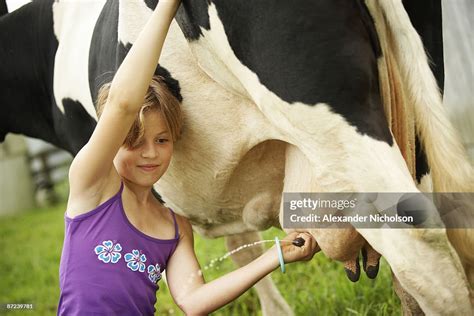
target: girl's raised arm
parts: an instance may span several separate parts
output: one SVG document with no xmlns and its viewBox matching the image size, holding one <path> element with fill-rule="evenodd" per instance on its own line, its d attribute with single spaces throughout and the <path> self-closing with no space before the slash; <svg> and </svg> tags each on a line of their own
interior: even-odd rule
<svg viewBox="0 0 474 316">
<path fill-rule="evenodd" d="M 109 95 L 100 119 L 89 141 L 76 156 L 70 168 L 69 176 L 71 196 L 97 195 L 97 191 L 101 193 L 113 169 L 113 160 L 124 140 L 136 116 L 144 101 L 144 97 L 156 68 L 168 29 L 180 2 L 179 0 L 160 0 L 152 15 L 115 75 L 110 88 Z"/>
</svg>

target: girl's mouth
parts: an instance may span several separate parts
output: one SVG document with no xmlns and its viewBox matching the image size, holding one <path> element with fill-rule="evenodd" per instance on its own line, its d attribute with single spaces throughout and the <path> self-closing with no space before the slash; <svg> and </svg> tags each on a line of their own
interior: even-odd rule
<svg viewBox="0 0 474 316">
<path fill-rule="evenodd" d="M 155 170 L 157 169 L 159 165 L 153 164 L 147 164 L 145 165 L 138 165 L 138 169 L 139 168 L 144 171 L 146 172 L 150 172 Z"/>
</svg>

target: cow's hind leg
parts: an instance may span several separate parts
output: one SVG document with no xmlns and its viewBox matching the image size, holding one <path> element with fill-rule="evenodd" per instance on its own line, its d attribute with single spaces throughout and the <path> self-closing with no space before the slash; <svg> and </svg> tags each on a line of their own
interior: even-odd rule
<svg viewBox="0 0 474 316">
<path fill-rule="evenodd" d="M 291 309 L 279 292 L 272 280 L 270 276 L 267 276 L 259 281 L 254 287 L 257 292 L 261 305 L 263 315 L 272 316 L 290 316 L 294 314 Z M 258 232 L 248 232 L 250 233 L 245 233 L 227 236 L 226 239 L 227 246 L 230 251 L 245 244 L 249 244 L 262 239 Z M 234 262 L 239 266 L 243 266 L 260 256 L 263 252 L 263 248 L 260 244 L 255 246 L 246 248 L 246 250 L 235 253 L 231 256 Z"/>
<path fill-rule="evenodd" d="M 377 252 L 384 256 L 403 288 L 415 299 L 426 314 L 472 314 L 472 307 L 469 300 L 469 287 L 460 260 L 449 242 L 445 229 L 364 229 L 358 228 L 357 230 Z M 371 152 L 372 157 L 378 159 L 368 159 L 358 155 L 356 150 L 349 157 L 356 157 L 358 161 L 353 163 L 354 168 L 364 170 L 373 174 L 371 178 L 364 178 L 363 174 L 357 177 L 352 178 L 358 191 L 367 192 L 373 191 L 384 192 L 418 192 L 399 151 L 395 143 L 391 146 L 367 138 L 358 145 L 366 152 Z M 404 204 L 398 202 L 397 211 L 403 211 Z M 383 211 L 383 207 L 379 206 L 375 203 L 377 211 Z M 436 213 L 430 216 L 436 218 Z"/>
<path fill-rule="evenodd" d="M 412 295 L 426 314 L 465 315 L 472 315 L 472 310 L 469 300 L 469 292 L 462 268 L 454 251 L 449 244 L 444 229 L 417 230 L 407 229 L 358 229 L 359 233 L 380 253 L 385 257 L 403 288 Z"/>
<path fill-rule="evenodd" d="M 393 287 L 395 291 L 401 302 L 402 311 L 404 316 L 421 316 L 425 315 L 421 309 L 419 305 L 413 297 L 404 289 L 395 275 L 392 270 Z"/>
<path fill-rule="evenodd" d="M 311 229 L 312 234 L 314 235 L 323 251 L 328 256 L 334 259 L 344 261 L 344 266 L 346 273 L 351 281 L 358 280 L 357 262 L 359 258 L 356 258 L 358 251 L 361 247 L 363 266 L 364 270 L 369 278 L 375 278 L 378 272 L 379 266 L 379 262 L 381 255 L 376 251 L 354 230 L 332 229 Z M 285 181 L 284 192 L 318 192 L 328 190 L 330 188 L 342 190 L 351 190 L 347 183 L 335 181 L 325 187 L 321 187 L 313 173 L 308 171 L 312 169 L 311 163 L 299 149 L 292 145 L 288 145 L 286 153 Z M 419 315 L 424 315 L 415 299 L 403 288 L 398 280 L 393 275 L 394 288 L 401 302 L 404 315 L 410 316 Z"/>
</svg>

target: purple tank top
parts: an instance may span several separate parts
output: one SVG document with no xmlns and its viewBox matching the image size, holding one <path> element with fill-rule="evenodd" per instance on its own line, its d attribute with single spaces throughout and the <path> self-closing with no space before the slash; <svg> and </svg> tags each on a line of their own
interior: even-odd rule
<svg viewBox="0 0 474 316">
<path fill-rule="evenodd" d="M 59 271 L 60 285 L 60 296 L 57 315 L 154 315 L 158 283 L 170 257 L 178 244 L 179 236 L 178 227 L 174 212 L 170 209 L 173 216 L 175 228 L 175 238 L 166 240 L 156 239 L 141 232 L 129 222 L 123 208 L 121 195 L 123 188 L 123 182 L 119 192 L 95 209 L 71 219 L 65 215 L 65 234 Z"/>
</svg>

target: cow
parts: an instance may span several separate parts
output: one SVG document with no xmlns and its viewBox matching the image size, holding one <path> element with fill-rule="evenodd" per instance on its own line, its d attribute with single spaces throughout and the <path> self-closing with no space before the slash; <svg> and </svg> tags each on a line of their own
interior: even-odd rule
<svg viewBox="0 0 474 316">
<path fill-rule="evenodd" d="M 441 99 L 420 40 L 399 0 L 304 1 L 300 3 L 265 1 L 184 0 L 170 31 L 156 73 L 164 77 L 169 88 L 182 102 L 185 118 L 184 138 L 176 144 L 174 159 L 167 174 L 157 183 L 156 188 L 168 205 L 189 219 L 197 232 L 209 237 L 231 235 L 228 245 L 258 237 L 257 232 L 282 223 L 282 192 L 419 192 L 413 179 L 409 152 L 404 156 L 387 121 L 384 105 L 390 101 L 383 92 L 390 83 L 380 80 L 384 63 L 390 58 L 395 62 L 399 85 L 405 95 L 430 166 L 434 189 L 440 191 L 474 191 L 474 174 L 441 106 Z M 99 0 L 86 2 L 38 0 L 0 18 L 0 103 L 9 109 L 0 116 L 0 140 L 8 133 L 19 133 L 46 140 L 74 154 L 86 143 L 96 124 L 94 100 L 101 85 L 110 81 L 156 4 L 158 0 Z M 386 258 L 401 286 L 427 314 L 472 314 L 467 278 L 460 265 L 472 266 L 472 236 L 464 230 L 453 231 L 450 238 L 459 256 L 454 253 L 444 230 L 374 230 L 370 229 L 322 230 L 313 229 L 312 233 L 327 257 L 345 262 L 350 278 L 357 280 L 359 250 L 371 255 L 373 269 L 367 274 L 376 274 L 379 253 Z M 268 279 L 260 287 L 273 294 L 263 306 L 265 313 L 291 314 Z M 15 41 L 10 38 L 11 32 L 22 33 Z"/>
</svg>

